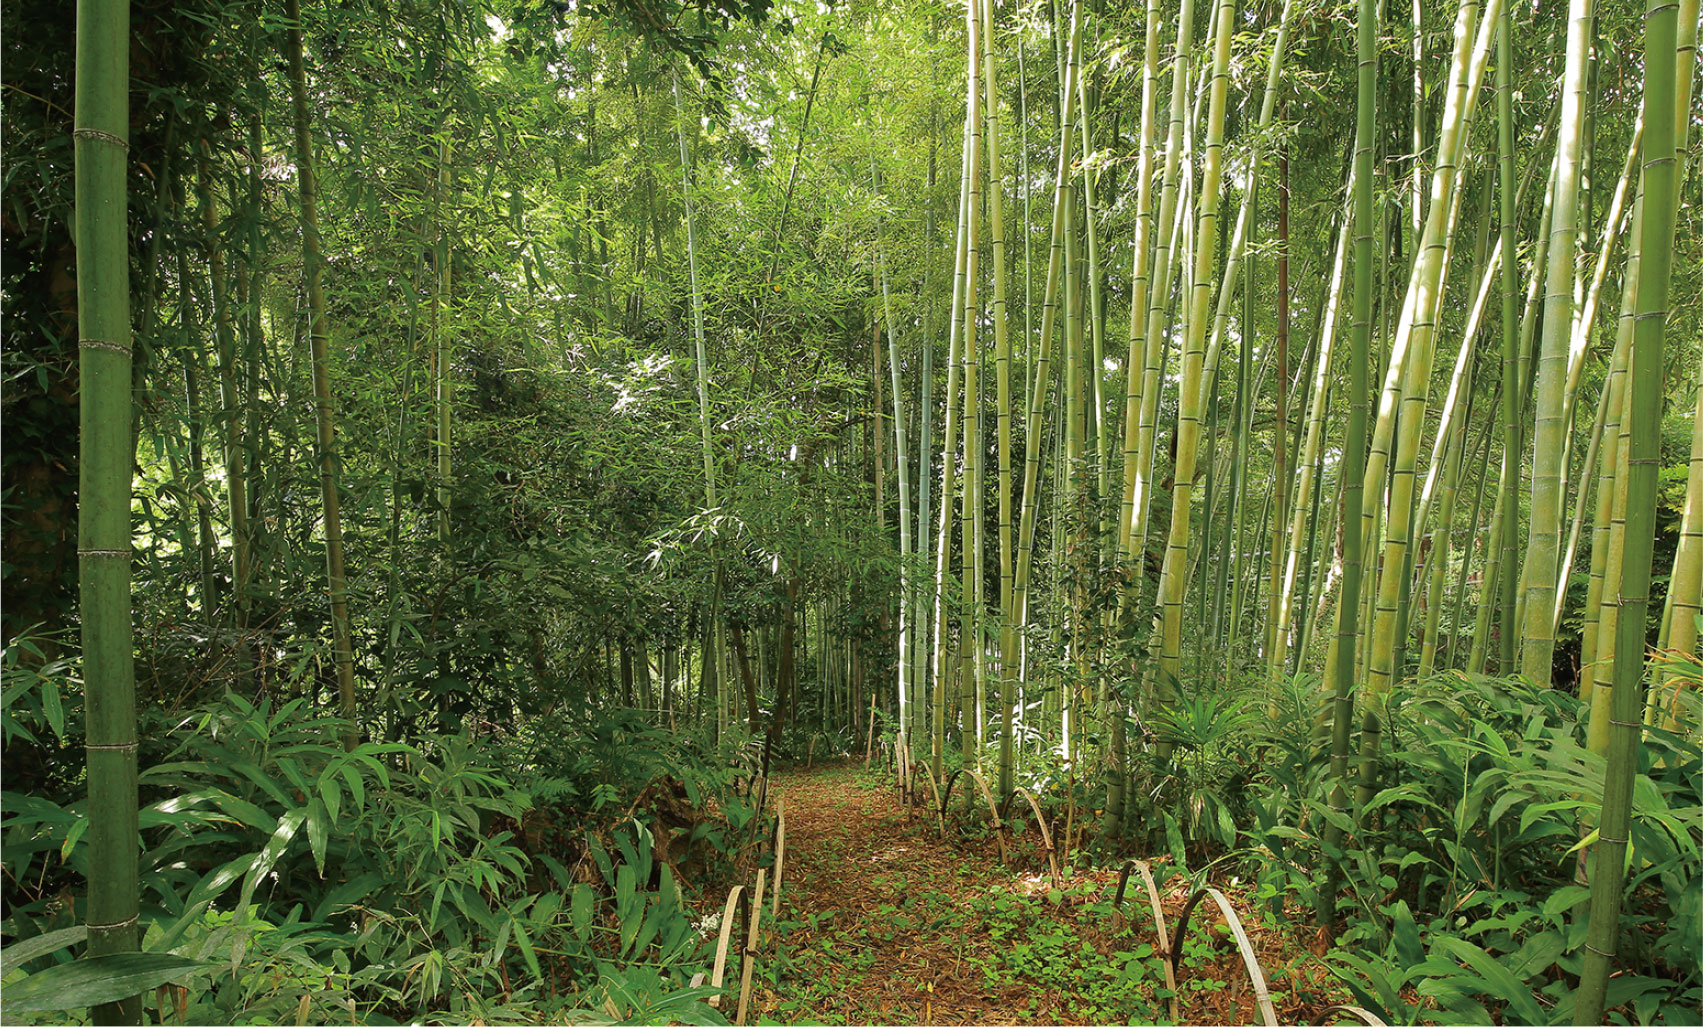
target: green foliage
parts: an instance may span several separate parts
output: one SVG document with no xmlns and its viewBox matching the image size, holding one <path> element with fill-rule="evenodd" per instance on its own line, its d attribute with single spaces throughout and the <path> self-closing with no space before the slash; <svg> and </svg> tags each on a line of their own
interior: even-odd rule
<svg viewBox="0 0 1703 1027">
<path fill-rule="evenodd" d="M 1447 674 L 1395 690 L 1386 708 L 1394 743 L 1378 768 L 1383 787 L 1358 814 L 1358 825 L 1329 807 L 1319 749 L 1294 735 L 1269 753 L 1254 787 L 1255 825 L 1248 833 L 1261 896 L 1276 901 L 1289 894 L 1309 895 L 1324 824 L 1338 819 L 1357 844 L 1345 854 L 1347 926 L 1329 960 L 1361 1004 L 1394 1022 L 1482 1023 L 1494 1016 L 1532 1023 L 1569 1022 L 1584 922 L 1574 914 L 1590 893 L 1573 879 L 1579 849 L 1595 839 L 1586 825 L 1601 787 L 1601 759 L 1584 749 L 1578 699 L 1521 681 Z M 1703 752 L 1689 736 L 1649 728 L 1636 789 L 1632 861 L 1619 948 L 1628 971 L 1616 977 L 1608 1001 L 1639 1023 L 1684 1022 L 1703 993 L 1703 966 L 1698 961 L 1698 904 L 1703 895 Z"/>
<path fill-rule="evenodd" d="M 3 1005 L 9 1014 L 44 1012 L 90 1007 L 118 1001 L 165 984 L 178 982 L 197 972 L 209 969 L 210 964 L 177 956 L 154 953 L 124 953 L 88 957 L 58 964 L 8 985 Z"/>
<path fill-rule="evenodd" d="M 80 711 L 80 705 L 71 703 L 66 691 L 80 686 L 80 682 L 71 675 L 71 660 L 48 658 L 42 644 L 58 649 L 56 642 L 30 631 L 9 639 L 0 655 L 0 732 L 7 747 L 18 741 L 39 747 L 52 742 L 63 743 L 66 739 L 68 714 Z"/>
<path fill-rule="evenodd" d="M 273 1022 L 312 1013 L 314 1020 L 382 1021 L 387 1017 L 508 1018 L 571 1017 L 578 1002 L 599 1011 L 609 1002 L 643 1023 L 653 1014 L 714 1023 L 702 991 L 683 987 L 708 956 L 668 857 L 649 826 L 612 810 L 586 813 L 576 849 L 527 852 L 521 836 L 536 809 L 529 789 L 550 782 L 488 765 L 488 750 L 463 734 L 342 749 L 337 719 L 311 714 L 299 699 L 274 709 L 232 695 L 183 722 L 174 756 L 144 773 L 143 828 L 147 970 L 201 968 L 205 980 L 190 987 L 188 1015 L 196 1021 Z M 61 864 L 78 870 L 86 858 L 81 807 L 7 794 L 5 862 L 9 879 L 48 874 Z M 87 960 L 62 961 L 78 928 L 57 928 L 66 910 L 55 897 L 13 907 L 11 922 L 54 932 L 7 948 L 8 975 L 25 963 L 43 967 L 26 980 L 49 996 L 17 1011 L 72 1006 L 56 979 L 94 973 Z M 590 737 L 581 780 L 602 775 L 613 796 L 632 804 L 649 772 L 682 764 L 646 747 L 657 740 L 641 731 L 621 743 L 629 765 L 617 773 L 614 755 Z M 725 780 L 690 775 L 701 803 L 720 797 Z M 557 810 L 574 788 L 557 786 Z"/>
<path fill-rule="evenodd" d="M 1162 961 L 1149 941 L 1137 941 L 1134 926 L 1115 934 L 1103 929 L 1116 921 L 1109 895 L 1095 895 L 1096 885 L 1086 884 L 1045 895 L 1025 896 L 998 889 L 976 898 L 968 912 L 977 929 L 986 931 L 999 955 L 978 965 L 985 986 L 995 993 L 1013 980 L 1026 980 L 1065 997 L 1064 1011 L 1073 1018 L 1096 1023 L 1168 1023 L 1167 1000 L 1171 998 Z M 1213 932 L 1196 932 L 1184 941 L 1181 965 L 1195 968 L 1210 965 L 1218 957 Z M 1180 982 L 1183 997 L 1224 988 L 1227 983 L 1210 975 L 1190 975 Z"/>
</svg>

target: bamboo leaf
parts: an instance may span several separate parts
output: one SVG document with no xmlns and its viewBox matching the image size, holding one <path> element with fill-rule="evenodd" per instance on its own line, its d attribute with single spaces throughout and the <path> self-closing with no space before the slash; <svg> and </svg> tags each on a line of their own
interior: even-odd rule
<svg viewBox="0 0 1703 1027">
<path fill-rule="evenodd" d="M 9 1016 L 23 1013 L 83 1008 L 118 1001 L 211 967 L 210 963 L 162 953 L 128 953 L 84 958 L 44 970 L 6 988 L 3 1007 Z"/>
<path fill-rule="evenodd" d="M 1456 937 L 1445 935 L 1436 938 L 1435 945 L 1452 958 L 1466 964 L 1485 984 L 1484 993 L 1508 1003 L 1511 1012 L 1518 1021 L 1533 1024 L 1547 1023 L 1547 1016 L 1534 997 L 1532 989 L 1482 948 Z"/>
<path fill-rule="evenodd" d="M 68 860 L 77 843 L 86 832 L 90 822 L 88 817 L 81 817 L 71 823 L 61 848 L 61 860 Z"/>
<path fill-rule="evenodd" d="M 238 907 L 247 906 L 260 879 L 270 872 L 295 836 L 306 816 L 306 809 L 295 807 L 279 818 L 277 828 L 260 853 L 253 857 L 252 865 L 245 878 Z"/>
<path fill-rule="evenodd" d="M 232 859 L 213 872 L 203 877 L 190 894 L 189 903 L 214 900 L 220 895 L 233 883 L 244 876 L 254 866 L 255 856 L 245 855 Z"/>
<path fill-rule="evenodd" d="M 342 796 L 338 777 L 328 774 L 322 774 L 318 789 L 320 799 L 323 803 L 330 821 L 334 825 L 339 818 Z"/>
<path fill-rule="evenodd" d="M 620 925 L 621 950 L 623 955 L 627 953 L 642 925 L 644 914 L 643 898 L 637 894 L 637 884 L 633 870 L 630 866 L 623 865 L 617 872 L 616 895 L 616 916 Z"/>
<path fill-rule="evenodd" d="M 1505 962 L 1510 972 L 1522 980 L 1542 973 L 1555 963 L 1565 950 L 1566 944 L 1564 937 L 1559 931 L 1548 931 L 1530 938 L 1511 956 L 1506 958 Z"/>
<path fill-rule="evenodd" d="M 83 924 L 49 932 L 15 943 L 0 950 L 0 977 L 8 976 L 16 969 L 39 957 L 59 950 L 82 941 L 87 935 L 87 928 Z"/>
<path fill-rule="evenodd" d="M 1425 954 L 1418 927 L 1405 900 L 1398 900 L 1393 909 L 1393 934 L 1396 953 L 1404 968 L 1411 968 L 1424 960 Z"/>
<path fill-rule="evenodd" d="M 324 875 L 330 818 L 325 803 L 316 798 L 310 804 L 307 810 L 306 823 L 310 848 L 314 857 L 317 871 L 322 878 Z"/>
<path fill-rule="evenodd" d="M 519 918 L 513 918 L 508 921 L 508 925 L 512 926 L 514 938 L 517 946 L 520 950 L 530 972 L 537 978 L 542 978 L 543 975 L 531 942 Z"/>
<path fill-rule="evenodd" d="M 574 886 L 571 897 L 570 914 L 575 935 L 583 942 L 589 942 L 593 912 L 593 895 L 590 887 L 583 884 Z"/>
<path fill-rule="evenodd" d="M 42 685 L 43 711 L 56 737 L 63 741 L 65 734 L 65 714 L 56 678 L 49 676 L 41 677 Z"/>
</svg>

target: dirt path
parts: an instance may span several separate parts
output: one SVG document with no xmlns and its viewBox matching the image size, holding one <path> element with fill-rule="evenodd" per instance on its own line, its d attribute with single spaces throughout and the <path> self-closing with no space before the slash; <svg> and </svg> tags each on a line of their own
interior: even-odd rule
<svg viewBox="0 0 1703 1027">
<path fill-rule="evenodd" d="M 798 1022 L 983 1024 L 1014 1022 L 1020 1009 L 1032 1017 L 1045 996 L 1017 982 L 991 987 L 982 969 L 998 960 L 991 940 L 971 915 L 983 895 L 1023 880 L 972 843 L 942 841 L 921 813 L 907 815 L 891 788 L 881 788 L 858 765 L 792 773 L 776 779 L 774 797 L 787 805 L 787 850 L 783 899 L 796 925 L 785 935 L 791 965 L 778 1007 L 769 1015 Z"/>
<path fill-rule="evenodd" d="M 1062 891 L 1052 888 L 1038 844 L 1018 834 L 1009 865 L 1001 865 L 995 840 L 970 817 L 940 836 L 926 811 L 907 814 L 893 789 L 855 763 L 778 775 L 771 795 L 785 803 L 787 834 L 782 906 L 768 967 L 756 992 L 753 1023 L 999 1024 L 1004 1023 L 1162 1023 L 1170 1021 L 1163 965 L 1153 951 L 1153 928 L 1143 908 L 1120 933 L 1109 900 L 1116 883 L 1114 870 L 1075 871 Z M 1192 929 L 1184 947 L 1184 982 L 1178 987 L 1182 1022 L 1259 1023 L 1240 958 L 1222 929 Z M 1266 971 L 1285 1023 L 1322 998 L 1307 987 L 1327 975 L 1281 932 L 1261 928 L 1243 911 Z M 1180 878 L 1164 894 L 1172 922 L 1187 894 Z"/>
</svg>

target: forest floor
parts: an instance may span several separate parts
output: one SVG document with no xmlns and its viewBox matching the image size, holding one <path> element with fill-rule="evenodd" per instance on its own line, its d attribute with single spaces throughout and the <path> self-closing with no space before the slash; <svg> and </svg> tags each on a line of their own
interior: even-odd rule
<svg viewBox="0 0 1703 1027">
<path fill-rule="evenodd" d="M 1049 879 L 1044 851 L 1034 833 L 1014 835 L 1009 865 L 1001 864 L 996 840 L 979 818 L 948 816 L 944 837 L 927 809 L 907 812 L 894 789 L 854 763 L 777 774 L 771 796 L 785 804 L 786 837 L 782 908 L 768 965 L 757 973 L 753 1023 L 993 1024 L 1026 1022 L 1082 1024 L 1171 1022 L 1166 985 L 1144 889 L 1132 878 L 1125 927 L 1111 911 L 1117 867 L 1067 870 L 1062 890 Z M 1231 1024 L 1261 1022 L 1246 970 L 1234 944 L 1208 902 L 1199 909 L 1183 948 L 1178 1021 Z M 1322 964 L 1308 951 L 1305 931 L 1268 929 L 1244 902 L 1234 898 L 1264 968 L 1281 1022 L 1305 1022 L 1318 1008 L 1346 998 Z M 1180 876 L 1161 888 L 1171 930 L 1187 898 L 1187 883 Z"/>
</svg>

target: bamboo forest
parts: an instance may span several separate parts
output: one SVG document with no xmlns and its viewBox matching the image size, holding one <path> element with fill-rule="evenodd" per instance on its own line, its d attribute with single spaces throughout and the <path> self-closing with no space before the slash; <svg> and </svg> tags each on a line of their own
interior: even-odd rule
<svg viewBox="0 0 1703 1027">
<path fill-rule="evenodd" d="M 3 575 L 0 603 L 0 1018 L 12 1024 L 1698 1024 L 1703 1008 L 1703 119 L 1694 0 L 7 0 L 0 25 Z"/>
</svg>

